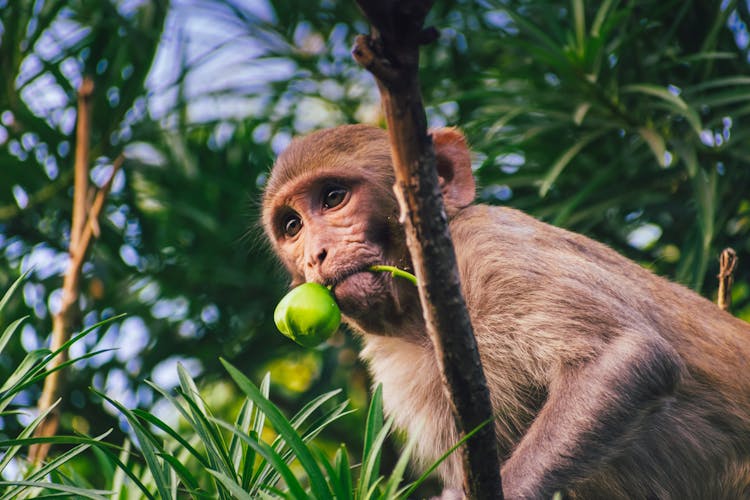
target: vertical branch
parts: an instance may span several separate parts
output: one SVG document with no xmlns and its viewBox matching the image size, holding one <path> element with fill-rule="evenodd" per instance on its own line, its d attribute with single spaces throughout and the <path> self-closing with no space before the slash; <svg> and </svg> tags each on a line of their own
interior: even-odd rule
<svg viewBox="0 0 750 500">
<path fill-rule="evenodd" d="M 738 261 L 736 253 L 732 248 L 725 248 L 720 255 L 720 270 L 718 275 L 719 283 L 719 288 L 717 302 L 719 307 L 723 310 L 728 311 L 731 306 L 731 293 L 734 277 L 733 277 Z"/>
<path fill-rule="evenodd" d="M 69 249 L 78 248 L 80 237 L 86 217 L 87 206 L 86 202 L 88 191 L 89 165 L 90 137 L 90 103 L 94 88 L 93 80 L 85 75 L 78 92 L 76 138 L 76 144 L 74 162 L 75 175 L 74 179 L 73 210 Z"/>
<path fill-rule="evenodd" d="M 99 231 L 98 220 L 115 176 L 122 165 L 124 158 L 121 154 L 113 163 L 113 170 L 109 179 L 96 194 L 90 209 L 87 208 L 87 198 L 89 169 L 90 119 L 90 99 L 93 92 L 93 81 L 86 76 L 79 90 L 74 190 L 73 211 L 69 249 L 70 260 L 63 281 L 61 306 L 59 312 L 53 316 L 52 339 L 50 349 L 55 351 L 61 348 L 71 337 L 79 312 L 80 281 L 85 258 L 93 238 Z M 45 378 L 43 390 L 38 403 L 38 409 L 40 413 L 49 408 L 61 396 L 63 380 L 63 371 L 55 371 Z M 56 433 L 59 423 L 59 410 L 55 409 L 36 429 L 35 437 L 51 437 Z M 45 459 L 49 450 L 49 444 L 44 443 L 31 446 L 28 456 L 32 462 L 37 463 Z M 46 367 L 50 370 L 67 361 L 67 351 L 63 351 Z"/>
<path fill-rule="evenodd" d="M 395 189 L 401 210 L 409 250 L 418 280 L 420 297 L 427 329 L 431 339 L 459 434 L 463 437 L 476 428 L 481 427 L 461 448 L 464 473 L 464 490 L 470 499 L 494 499 L 503 498 L 491 402 L 471 323 L 461 290 L 455 255 L 439 184 L 432 141 L 427 132 L 426 119 L 418 78 L 419 46 L 434 41 L 439 33 L 433 28 L 422 28 L 434 0 L 356 0 L 371 25 L 371 35 L 358 35 L 353 51 L 354 60 L 373 74 L 380 90 L 382 105 L 387 122 L 396 179 Z"/>
</svg>

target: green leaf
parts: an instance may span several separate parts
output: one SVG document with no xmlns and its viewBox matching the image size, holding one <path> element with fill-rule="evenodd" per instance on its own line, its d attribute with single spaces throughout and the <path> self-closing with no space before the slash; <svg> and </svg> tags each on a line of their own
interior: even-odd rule
<svg viewBox="0 0 750 500">
<path fill-rule="evenodd" d="M 350 466 L 346 447 L 342 444 L 336 454 L 334 459 L 336 468 L 338 472 L 338 476 L 340 484 L 340 488 L 346 495 L 341 498 L 353 498 L 353 490 L 352 471 Z"/>
<path fill-rule="evenodd" d="M 225 360 L 220 360 L 231 376 L 243 391 L 263 412 L 280 435 L 282 435 L 294 452 L 308 476 L 313 495 L 320 500 L 333 499 L 330 490 L 320 469 L 307 446 L 276 406 L 263 396 L 258 388 L 238 370 Z"/>
<path fill-rule="evenodd" d="M 192 456 L 196 458 L 203 467 L 208 467 L 209 465 L 205 457 L 188 442 L 180 433 L 152 414 L 144 410 L 138 409 L 134 409 L 132 414 L 148 422 L 161 430 L 173 438 L 189 452 Z"/>
<path fill-rule="evenodd" d="M 592 24 L 590 33 L 592 37 L 599 37 L 601 32 L 602 27 L 606 19 L 609 12 L 616 0 L 604 0 L 600 5 L 596 15 Z"/>
<path fill-rule="evenodd" d="M 7 344 L 17 329 L 29 316 L 24 316 L 13 322 L 8 326 L 0 337 L 0 353 L 2 353 Z"/>
<path fill-rule="evenodd" d="M 233 498 L 240 500 L 253 500 L 252 496 L 242 489 L 242 487 L 235 482 L 230 478 L 224 474 L 220 472 L 209 469 L 206 471 L 213 476 L 223 485 L 228 489 L 231 494 Z"/>
<path fill-rule="evenodd" d="M 383 494 L 383 498 L 389 499 L 397 497 L 398 488 L 402 481 L 407 466 L 413 450 L 421 433 L 416 433 L 410 437 L 389 477 L 388 477 Z"/>
<path fill-rule="evenodd" d="M 23 481 L 0 481 L 0 486 L 14 486 L 32 488 L 37 488 L 48 489 L 63 492 L 67 494 L 94 500 L 109 500 L 112 492 L 105 490 L 98 490 L 86 488 L 80 488 L 71 486 L 40 481 Z"/>
<path fill-rule="evenodd" d="M 583 0 L 571 0 L 576 41 L 576 51 L 579 59 L 583 59 L 586 35 L 585 16 L 585 11 L 583 3 Z"/>
<path fill-rule="evenodd" d="M 674 112 L 684 117 L 691 126 L 696 135 L 700 135 L 703 128 L 698 113 L 693 109 L 679 96 L 674 94 L 664 87 L 648 84 L 634 84 L 621 87 L 621 93 L 640 93 L 656 97 L 667 103 Z"/>
<path fill-rule="evenodd" d="M 174 456 L 168 453 L 158 453 L 157 455 L 167 462 L 175 472 L 180 479 L 189 490 L 196 492 L 201 489 L 198 480 L 193 475 L 188 468 L 184 465 Z"/>
<path fill-rule="evenodd" d="M 16 279 L 6 291 L 3 296 L 0 300 L 0 313 L 2 313 L 10 300 L 20 285 L 25 279 L 31 271 L 29 270 Z M 2 352 L 2 348 L 0 348 L 0 352 Z"/>
<path fill-rule="evenodd" d="M 388 434 L 393 423 L 393 418 L 391 417 L 386 422 L 372 441 L 368 450 L 363 460 L 357 492 L 357 497 L 361 499 L 365 498 L 369 498 L 373 491 L 374 486 L 378 484 L 381 478 L 379 474 L 380 461 L 382 450 L 382 446 Z"/>
<path fill-rule="evenodd" d="M 29 352 L 10 376 L 6 380 L 0 389 L 0 394 L 8 391 L 14 386 L 20 383 L 41 364 L 45 358 L 50 352 L 48 349 L 40 349 Z M 6 396 L 3 393 L 3 399 Z"/>
<path fill-rule="evenodd" d="M 416 481 L 409 486 L 401 490 L 397 496 L 401 498 L 408 498 L 432 473 L 437 467 L 464 443 L 485 426 L 494 422 L 494 417 L 480 424 L 468 433 L 458 442 L 448 450 L 426 470 L 423 473 Z"/>
<path fill-rule="evenodd" d="M 564 169 L 577 154 L 585 147 L 608 131 L 606 129 L 593 132 L 586 135 L 577 141 L 560 156 L 555 162 L 543 179 L 539 191 L 539 195 L 544 198 L 552 186 Z"/>
<path fill-rule="evenodd" d="M 120 403 L 101 392 L 94 390 L 92 391 L 117 408 L 126 418 L 132 427 L 138 439 L 139 445 L 145 460 L 151 473 L 160 496 L 162 500 L 168 500 L 172 498 L 171 489 L 172 482 L 165 464 L 160 462 L 159 455 L 166 452 L 155 436 L 144 426 L 140 422 L 134 414 Z"/>
<path fill-rule="evenodd" d="M 235 434 L 271 464 L 284 480 L 292 497 L 296 499 L 309 498 L 294 474 L 279 454 L 275 451 L 267 444 L 259 440 L 254 440 L 237 429 L 224 422 L 214 419 L 217 424 L 225 428 Z M 316 498 L 320 498 L 315 492 L 315 488 L 313 488 L 313 493 Z M 269 417 L 273 423 L 273 418 Z"/>
<path fill-rule="evenodd" d="M 663 167 L 667 166 L 666 161 L 666 146 L 664 138 L 650 127 L 642 127 L 637 130 L 639 134 L 649 146 L 658 164 Z"/>
<path fill-rule="evenodd" d="M 56 401 L 51 404 L 48 408 L 43 411 L 29 424 L 21 431 L 16 440 L 23 443 L 25 439 L 31 436 L 40 423 L 57 407 L 60 402 L 60 397 Z M 0 472 L 5 470 L 9 463 L 21 448 L 22 444 L 11 445 L 0 443 L 0 448 L 4 452 L 2 457 L 0 460 Z"/>
</svg>

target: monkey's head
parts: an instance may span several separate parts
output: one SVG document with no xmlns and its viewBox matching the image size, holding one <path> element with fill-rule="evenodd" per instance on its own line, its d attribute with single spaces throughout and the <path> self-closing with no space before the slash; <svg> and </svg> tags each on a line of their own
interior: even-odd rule
<svg viewBox="0 0 750 500">
<path fill-rule="evenodd" d="M 293 286 L 311 281 L 330 286 L 348 323 L 367 333 L 385 334 L 409 321 L 421 320 L 417 291 L 410 283 L 387 274 L 367 271 L 373 264 L 387 264 L 410 270 L 411 265 L 402 227 L 399 221 L 399 208 L 393 191 L 394 177 L 388 138 L 385 130 L 365 125 L 349 125 L 320 131 L 294 140 L 274 164 L 263 196 L 262 213 L 263 226 L 274 250 L 290 273 Z M 468 149 L 461 133 L 454 129 L 439 129 L 432 132 L 440 180 L 447 211 L 449 216 L 472 202 L 475 192 Z"/>
</svg>

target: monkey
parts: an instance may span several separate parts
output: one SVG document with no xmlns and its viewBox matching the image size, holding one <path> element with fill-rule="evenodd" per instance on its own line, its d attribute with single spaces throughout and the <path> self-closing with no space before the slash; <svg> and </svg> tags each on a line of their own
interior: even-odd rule
<svg viewBox="0 0 750 500">
<path fill-rule="evenodd" d="M 438 174 L 467 309 L 470 315 L 494 413 L 505 498 L 549 498 L 559 491 L 565 498 L 682 499 L 750 498 L 750 326 L 687 288 L 655 274 L 599 242 L 539 220 L 513 208 L 474 203 L 476 189 L 467 140 L 457 128 L 431 130 Z M 340 126 L 293 139 L 272 165 L 262 199 L 261 222 L 273 250 L 290 274 L 292 287 L 311 280 L 330 287 L 351 330 L 363 340 L 362 356 L 376 384 L 382 384 L 384 409 L 408 435 L 418 435 L 414 457 L 423 467 L 436 459 L 459 440 L 422 314 L 417 289 L 405 280 L 368 270 L 374 263 L 412 269 L 393 186 L 395 181 L 387 132 L 377 127 L 360 124 Z M 461 458 L 454 452 L 437 470 L 446 488 L 462 489 Z"/>
</svg>

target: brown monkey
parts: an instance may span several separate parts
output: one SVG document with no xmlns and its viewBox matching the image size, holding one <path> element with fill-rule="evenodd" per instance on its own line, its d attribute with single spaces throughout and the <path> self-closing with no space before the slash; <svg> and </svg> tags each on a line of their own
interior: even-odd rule
<svg viewBox="0 0 750 500">
<path fill-rule="evenodd" d="M 690 290 L 659 277 L 595 241 L 539 221 L 511 208 L 471 205 L 475 192 L 468 151 L 463 136 L 452 128 L 432 132 L 441 181 L 466 302 L 473 324 L 496 416 L 504 488 L 507 498 L 548 498 L 557 490 L 575 498 L 750 498 L 750 327 Z M 274 248 L 296 284 L 311 280 L 331 286 L 348 324 L 364 338 L 364 357 L 377 383 L 382 383 L 385 409 L 406 432 L 421 434 L 416 455 L 429 463 L 456 442 L 456 432 L 424 324 L 416 289 L 409 283 L 367 270 L 372 263 L 411 266 L 392 188 L 394 182 L 387 134 L 374 126 L 352 125 L 321 131 L 293 141 L 274 164 L 263 199 L 263 224 Z M 462 487 L 461 459 L 455 454 L 439 470 L 447 487 Z"/>
</svg>

